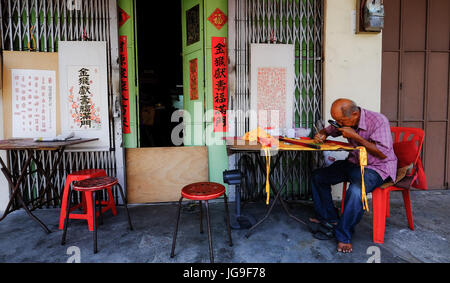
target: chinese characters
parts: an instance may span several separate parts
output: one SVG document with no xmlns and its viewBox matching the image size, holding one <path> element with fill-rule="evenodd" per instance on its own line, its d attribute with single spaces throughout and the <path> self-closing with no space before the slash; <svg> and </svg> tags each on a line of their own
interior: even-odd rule
<svg viewBox="0 0 450 283">
<path fill-rule="evenodd" d="M 82 68 L 78 71 L 79 75 L 79 92 L 78 92 L 80 99 L 80 109 L 79 107 L 80 115 L 80 127 L 84 126 L 91 127 L 91 102 L 89 96 L 90 92 L 89 69 Z"/>
<path fill-rule="evenodd" d="M 56 135 L 56 73 L 53 71 L 37 70 L 11 69 L 12 81 L 12 91 L 13 137 L 35 137 L 37 136 L 48 137 Z"/>
<path fill-rule="evenodd" d="M 98 91 L 98 67 L 94 66 L 70 66 L 68 70 L 68 75 L 71 82 L 69 85 L 68 101 L 69 103 L 68 107 L 70 108 L 69 113 L 72 119 L 69 122 L 69 130 L 95 130 L 101 128 L 100 107 L 97 106 L 97 102 L 99 94 Z"/>
<path fill-rule="evenodd" d="M 130 134 L 131 132 L 130 124 L 129 93 L 129 87 L 128 68 L 127 45 L 127 36 L 120 36 L 119 48 L 120 56 L 120 80 L 122 96 L 122 108 L 123 126 L 122 130 L 124 134 Z"/>
<path fill-rule="evenodd" d="M 213 96 L 213 105 L 214 115 L 213 120 L 214 132 L 227 132 L 227 112 L 228 106 L 227 83 L 227 56 L 226 37 L 212 37 L 212 68 Z"/>
</svg>

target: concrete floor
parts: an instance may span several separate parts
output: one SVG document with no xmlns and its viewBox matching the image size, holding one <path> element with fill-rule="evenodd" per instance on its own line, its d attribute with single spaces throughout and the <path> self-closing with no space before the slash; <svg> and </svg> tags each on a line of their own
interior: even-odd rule
<svg viewBox="0 0 450 283">
<path fill-rule="evenodd" d="M 244 236 L 247 230 L 232 230 L 233 246 L 228 247 L 223 203 L 214 203 L 210 205 L 215 261 L 226 263 L 253 263 L 350 262 L 365 263 L 378 257 L 381 263 L 414 262 L 450 262 L 450 247 L 448 238 L 450 234 L 450 222 L 447 218 L 450 214 L 450 191 L 415 191 L 411 193 L 415 230 L 408 230 L 401 193 L 391 192 L 391 216 L 386 222 L 385 244 L 372 243 L 372 215 L 368 212 L 357 227 L 353 240 L 354 250 L 352 254 L 337 253 L 335 240 L 321 241 L 314 238 L 306 227 L 288 217 L 279 203 L 265 222 L 256 228 L 248 239 Z M 62 231 L 58 230 L 59 209 L 44 209 L 35 211 L 36 214 L 53 232 L 47 235 L 23 210 L 16 211 L 7 216 L 0 224 L 0 262 L 40 262 L 63 263 L 76 259 L 83 263 L 129 263 L 133 262 L 180 263 L 209 262 L 209 255 L 205 220 L 204 225 L 205 233 L 199 234 L 199 220 L 198 207 L 191 212 L 185 204 L 182 212 L 175 254 L 175 258 L 171 259 L 170 254 L 176 209 L 175 203 L 162 205 L 130 205 L 130 212 L 135 231 L 128 231 L 125 211 L 121 206 L 118 210 L 118 215 L 114 216 L 109 212 L 104 215 L 104 224 L 99 227 L 98 241 L 99 253 L 93 254 L 92 248 L 92 233 L 88 231 L 86 221 L 71 220 L 66 246 L 60 244 Z M 314 213 L 311 203 L 291 203 L 290 207 L 293 214 L 302 219 L 306 219 Z M 260 219 L 268 207 L 262 202 L 245 205 L 242 211 Z M 234 203 L 230 203 L 230 211 L 234 212 Z"/>
</svg>

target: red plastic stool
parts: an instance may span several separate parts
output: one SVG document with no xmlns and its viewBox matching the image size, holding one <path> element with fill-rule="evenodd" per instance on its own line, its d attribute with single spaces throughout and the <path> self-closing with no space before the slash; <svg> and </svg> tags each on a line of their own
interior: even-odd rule
<svg viewBox="0 0 450 283">
<path fill-rule="evenodd" d="M 209 248 L 210 254 L 210 260 L 212 264 L 214 262 L 211 233 L 208 200 L 215 199 L 223 195 L 224 199 L 226 214 L 226 221 L 228 232 L 229 242 L 229 246 L 232 246 L 232 241 L 228 208 L 227 199 L 225 192 L 225 187 L 221 184 L 210 182 L 198 182 L 186 186 L 182 189 L 177 211 L 177 219 L 173 237 L 172 249 L 171 254 L 171 258 L 173 258 L 175 249 L 177 233 L 178 229 L 178 225 L 180 217 L 181 205 L 183 198 L 194 200 L 199 200 L 200 204 L 200 233 L 203 233 L 202 214 L 202 201 L 204 201 L 206 209 L 206 213 L 208 233 Z"/>
<path fill-rule="evenodd" d="M 124 202 L 128 219 L 128 222 L 130 230 L 133 230 L 128 210 L 127 204 L 127 200 L 124 195 L 123 190 L 121 186 L 118 182 L 117 178 L 106 176 L 98 177 L 87 179 L 74 183 L 73 190 L 69 188 L 68 197 L 68 203 L 70 204 L 73 192 L 78 191 L 84 193 L 86 198 L 87 210 L 87 215 L 92 219 L 94 234 L 94 253 L 97 253 L 97 213 L 96 204 L 100 205 L 99 211 L 99 215 L 102 223 L 102 210 L 101 208 L 102 204 L 99 199 L 95 201 L 99 196 L 98 192 L 109 188 L 115 185 L 119 185 L 119 191 Z M 64 245 L 66 241 L 66 237 L 67 229 L 69 225 L 69 210 L 66 210 L 65 224 L 61 244 Z"/>
<path fill-rule="evenodd" d="M 64 189 L 63 193 L 60 216 L 59 225 L 59 229 L 62 230 L 64 226 L 64 222 L 66 214 L 66 211 L 68 208 L 67 204 L 69 189 L 73 181 L 80 181 L 91 178 L 103 176 L 107 176 L 105 169 L 86 169 L 74 172 L 67 175 Z M 81 207 L 84 209 L 85 214 L 75 214 L 71 213 L 69 216 L 70 219 L 84 219 L 88 221 L 88 226 L 90 231 L 93 231 L 93 224 L 90 217 L 86 213 L 87 210 L 86 205 L 86 199 L 85 194 L 82 194 L 82 202 L 75 206 L 70 208 L 70 212 Z M 111 208 L 113 215 L 116 215 L 117 213 L 112 192 L 111 187 L 107 188 L 108 192 L 108 201 L 102 201 L 102 204 L 106 207 L 102 208 L 102 212 L 104 212 Z"/>
</svg>

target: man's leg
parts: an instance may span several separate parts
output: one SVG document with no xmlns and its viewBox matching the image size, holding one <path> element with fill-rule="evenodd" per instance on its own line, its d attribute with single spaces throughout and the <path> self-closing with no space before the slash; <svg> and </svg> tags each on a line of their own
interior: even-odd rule
<svg viewBox="0 0 450 283">
<path fill-rule="evenodd" d="M 312 174 L 312 194 L 317 220 L 332 223 L 337 223 L 338 217 L 335 207 L 332 200 L 331 189 L 331 185 L 333 185 L 349 180 L 348 173 L 351 167 L 355 167 L 355 165 L 345 160 L 340 160 L 327 167 L 316 169 Z"/>
<path fill-rule="evenodd" d="M 352 169 L 349 175 L 350 181 L 350 185 L 346 193 L 345 200 L 345 207 L 335 231 L 338 242 L 338 251 L 351 252 L 351 235 L 356 225 L 361 219 L 363 215 L 362 200 L 361 185 L 362 181 L 360 167 L 358 166 L 354 169 Z M 366 193 L 370 193 L 384 182 L 383 181 L 379 174 L 374 170 L 365 168 L 364 173 L 364 177 Z M 341 245 L 346 244 L 348 245 Z"/>
</svg>

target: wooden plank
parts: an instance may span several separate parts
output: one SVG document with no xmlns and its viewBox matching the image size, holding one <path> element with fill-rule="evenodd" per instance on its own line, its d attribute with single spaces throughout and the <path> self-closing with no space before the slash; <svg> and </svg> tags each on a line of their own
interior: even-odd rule
<svg viewBox="0 0 450 283">
<path fill-rule="evenodd" d="M 426 157 L 423 161 L 427 179 L 427 184 L 429 189 L 440 189 L 445 188 L 446 162 L 445 158 L 446 158 L 445 154 L 446 148 L 445 139 L 436 137 L 442 137 L 446 130 L 446 122 L 433 122 L 429 121 L 425 130 L 425 140 L 428 142 L 424 144 Z"/>
<path fill-rule="evenodd" d="M 427 115 L 428 120 L 435 121 L 437 120 L 444 121 L 447 119 L 447 107 L 445 107 L 448 102 L 449 65 L 449 53 L 433 52 L 429 52 L 428 74 L 427 93 L 428 104 Z"/>
<path fill-rule="evenodd" d="M 430 2 L 429 15 L 429 24 L 427 28 L 429 36 L 428 49 L 435 51 L 448 51 L 450 46 L 450 40 L 449 42 L 450 34 L 450 21 L 449 17 L 450 5 L 450 1 L 446 0 L 434 0 Z"/>
<path fill-rule="evenodd" d="M 209 180 L 208 171 L 208 150 L 206 146 L 194 147 L 170 147 L 140 148 L 126 149 L 127 187 L 127 191 L 129 203 L 146 203 L 161 202 L 178 201 L 181 195 L 181 189 L 186 185 L 196 182 L 203 182 Z"/>
<path fill-rule="evenodd" d="M 425 82 L 424 80 L 425 76 L 425 52 L 410 52 L 406 53 L 403 53 L 402 67 L 402 77 L 401 110 L 402 115 L 401 119 L 405 121 L 412 120 L 416 121 L 424 119 L 424 110 Z"/>
<path fill-rule="evenodd" d="M 427 12 L 427 0 L 407 0 L 402 2 L 402 7 L 403 11 L 402 18 L 402 25 L 403 49 L 407 51 L 418 51 L 425 50 L 426 46 L 426 34 Z"/>
<path fill-rule="evenodd" d="M 384 27 L 383 31 L 382 40 L 383 51 L 395 51 L 400 49 L 400 21 L 401 9 L 400 0 L 393 0 L 384 2 L 385 10 L 390 12 L 385 13 L 384 23 Z"/>
<path fill-rule="evenodd" d="M 399 52 L 383 52 L 382 60 L 381 99 L 381 109 L 383 114 L 391 121 L 398 119 L 398 104 L 399 82 Z"/>
</svg>

